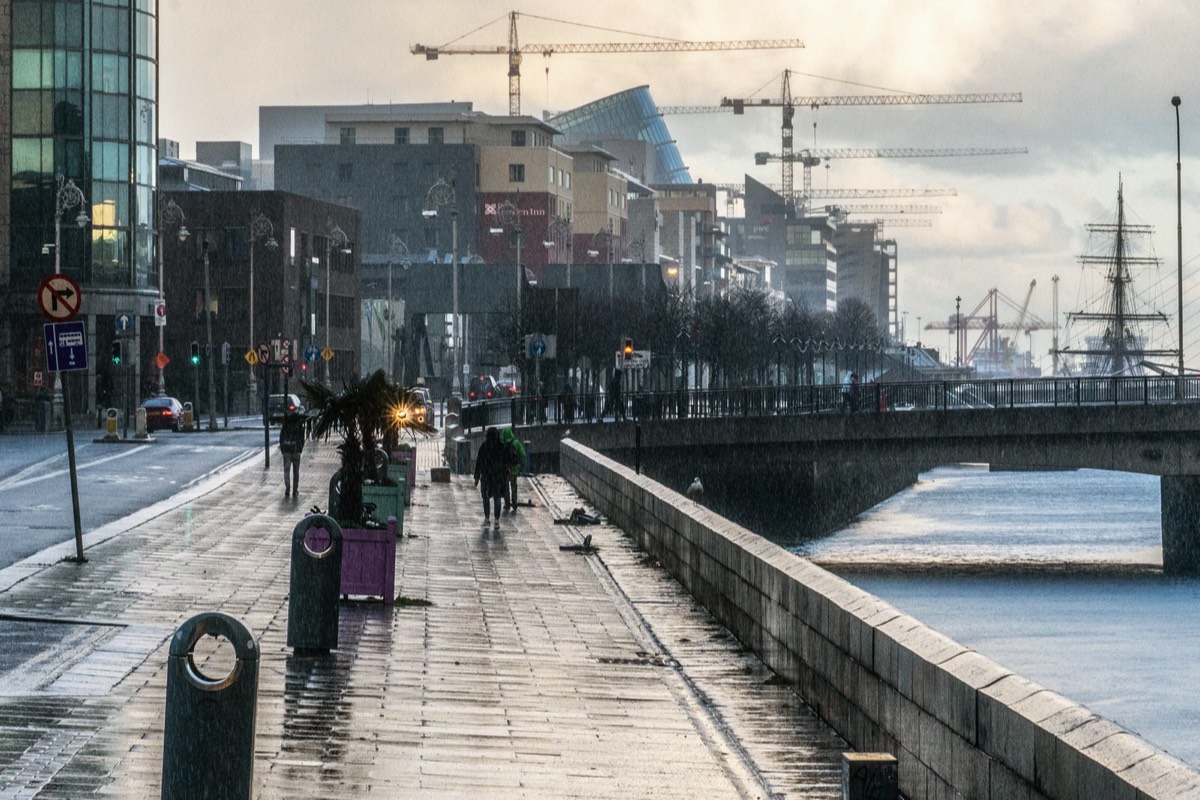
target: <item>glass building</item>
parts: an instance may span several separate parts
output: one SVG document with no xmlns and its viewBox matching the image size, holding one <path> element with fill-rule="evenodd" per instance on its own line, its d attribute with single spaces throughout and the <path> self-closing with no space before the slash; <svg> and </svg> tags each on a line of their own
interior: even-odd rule
<svg viewBox="0 0 1200 800">
<path fill-rule="evenodd" d="M 650 94 L 648 86 L 639 86 L 595 101 L 553 117 L 547 122 L 559 130 L 569 142 L 601 142 L 604 149 L 619 153 L 620 148 L 605 141 L 613 139 L 620 139 L 646 142 L 654 151 L 654 173 L 643 176 L 644 182 L 655 184 L 688 184 L 693 182 L 673 139 Z"/>
<path fill-rule="evenodd" d="M 0 106 L 0 127 L 9 146 L 0 171 L 0 187 L 11 210 L 0 231 L 0 371 L 0 387 L 21 396 L 34 393 L 46 383 L 41 314 L 32 301 L 39 284 L 56 266 L 81 285 L 81 317 L 87 321 L 89 368 L 85 375 L 70 374 L 77 410 L 93 409 L 98 401 L 116 404 L 104 387 L 115 380 L 96 364 L 98 353 L 108 353 L 114 333 L 112 316 L 123 313 L 139 318 L 126 359 L 140 375 L 154 372 L 149 363 L 158 348 L 141 344 L 154 331 L 150 316 L 159 281 L 155 259 L 155 202 L 157 155 L 157 0 L 0 0 L 0 39 L 11 43 L 11 58 L 4 58 L 9 102 Z M 59 208 L 60 176 L 82 191 L 83 207 Z M 61 210 L 60 252 L 55 253 L 55 220 Z M 76 220 L 81 209 L 89 220 L 81 227 Z"/>
</svg>

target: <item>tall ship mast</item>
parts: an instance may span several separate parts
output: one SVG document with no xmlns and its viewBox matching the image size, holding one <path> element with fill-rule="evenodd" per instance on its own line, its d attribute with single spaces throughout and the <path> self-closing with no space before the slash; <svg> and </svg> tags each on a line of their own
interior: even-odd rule
<svg viewBox="0 0 1200 800">
<path fill-rule="evenodd" d="M 1134 287 L 1135 271 L 1144 273 L 1161 265 L 1150 244 L 1153 226 L 1127 222 L 1123 197 L 1123 181 L 1119 180 L 1116 222 L 1089 224 L 1089 253 L 1078 257 L 1085 274 L 1099 269 L 1105 273 L 1103 290 L 1095 297 L 1087 300 L 1087 308 L 1067 313 L 1066 345 L 1056 351 L 1062 365 L 1062 374 L 1088 376 L 1130 376 L 1171 374 L 1170 360 L 1178 356 L 1178 351 L 1161 347 L 1170 333 L 1166 314 L 1153 309 Z"/>
</svg>

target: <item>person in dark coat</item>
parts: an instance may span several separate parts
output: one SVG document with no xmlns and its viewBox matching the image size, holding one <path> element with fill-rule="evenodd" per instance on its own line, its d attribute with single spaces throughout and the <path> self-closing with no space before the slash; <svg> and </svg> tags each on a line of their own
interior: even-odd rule
<svg viewBox="0 0 1200 800">
<path fill-rule="evenodd" d="M 294 497 L 298 496 L 299 464 L 305 441 L 305 433 L 304 418 L 293 409 L 287 409 L 279 433 L 279 444 L 283 465 L 285 485 L 285 497 L 289 495 Z"/>
<path fill-rule="evenodd" d="M 622 370 L 619 368 L 615 368 L 609 382 L 608 391 L 608 398 L 612 409 L 614 421 L 625 420 L 625 407 L 622 395 Z"/>
<path fill-rule="evenodd" d="M 509 465 L 507 452 L 496 428 L 488 427 L 485 433 L 485 439 L 476 456 L 474 472 L 474 483 L 480 488 L 483 505 L 485 526 L 492 520 L 494 511 L 495 526 L 499 526 L 502 502 L 506 497 L 508 485 Z"/>
</svg>

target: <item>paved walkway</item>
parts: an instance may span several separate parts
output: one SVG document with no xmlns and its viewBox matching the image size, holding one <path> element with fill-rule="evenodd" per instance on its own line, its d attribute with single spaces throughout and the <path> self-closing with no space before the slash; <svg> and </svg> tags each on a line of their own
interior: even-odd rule
<svg viewBox="0 0 1200 800">
<path fill-rule="evenodd" d="M 397 604 L 342 602 L 338 650 L 323 658 L 297 658 L 286 645 L 290 533 L 306 508 L 319 504 L 336 456 L 331 443 L 305 451 L 300 500 L 285 499 L 278 468 L 266 476 L 256 460 L 220 486 L 195 490 L 187 501 L 88 536 L 87 564 L 61 562 L 73 543 L 0 572 L 0 623 L 7 632 L 0 658 L 0 798 L 158 797 L 161 769 L 168 639 L 177 627 L 197 612 L 219 610 L 238 618 L 258 637 L 261 651 L 255 765 L 256 798 L 637 798 L 837 798 L 841 742 L 663 573 L 609 524 L 578 529 L 553 523 L 583 502 L 555 475 L 521 482 L 529 506 L 503 518 L 499 531 L 482 529 L 480 500 L 469 479 L 455 475 L 451 484 L 430 484 L 429 467 L 440 462 L 437 441 L 421 444 L 419 478 L 398 549 Z M 595 556 L 562 551 L 558 545 L 580 542 L 586 532 L 601 549 Z"/>
</svg>

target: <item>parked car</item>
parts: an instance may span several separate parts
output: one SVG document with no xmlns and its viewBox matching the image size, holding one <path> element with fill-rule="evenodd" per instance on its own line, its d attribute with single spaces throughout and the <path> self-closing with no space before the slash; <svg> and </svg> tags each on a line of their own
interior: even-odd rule
<svg viewBox="0 0 1200 800">
<path fill-rule="evenodd" d="M 519 390 L 515 380 L 503 380 L 496 383 L 501 397 L 508 396 L 515 396 L 519 395 Z"/>
<path fill-rule="evenodd" d="M 301 404 L 297 395 L 293 394 L 271 394 L 268 399 L 268 417 L 271 422 L 281 422 L 286 412 L 304 413 L 304 408 Z"/>
<path fill-rule="evenodd" d="M 495 379 L 491 375 L 474 376 L 470 382 L 467 401 L 476 401 L 496 399 L 501 396 Z"/>
<path fill-rule="evenodd" d="M 183 431 L 183 406 L 176 398 L 167 396 L 148 398 L 140 407 L 145 409 L 146 419 L 146 428 L 148 432 L 162 429 L 178 431 Z"/>
<path fill-rule="evenodd" d="M 417 387 L 411 390 L 418 399 L 417 413 L 421 422 L 432 425 L 435 417 L 433 405 L 429 389 L 422 387 Z"/>
</svg>

